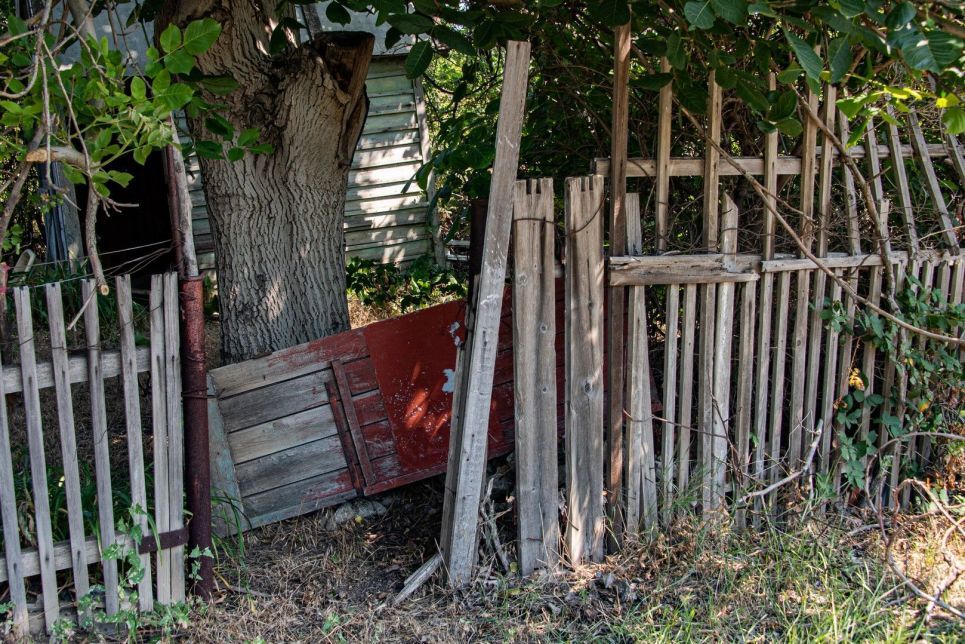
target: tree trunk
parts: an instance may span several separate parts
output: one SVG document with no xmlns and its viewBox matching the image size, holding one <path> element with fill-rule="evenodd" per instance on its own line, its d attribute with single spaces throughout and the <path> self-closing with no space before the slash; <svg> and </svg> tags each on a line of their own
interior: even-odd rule
<svg viewBox="0 0 965 644">
<path fill-rule="evenodd" d="M 348 170 L 369 107 L 364 84 L 373 45 L 373 35 L 362 32 L 325 33 L 275 56 L 267 55 L 274 2 L 254 0 L 210 2 L 186 0 L 169 6 L 157 23 L 158 34 L 169 21 L 179 24 L 210 16 L 224 25 L 218 41 L 197 61 L 203 73 L 213 75 L 230 74 L 241 86 L 228 97 L 205 96 L 210 102 L 226 106 L 220 112 L 238 132 L 254 127 L 262 131 L 261 141 L 274 147 L 270 154 L 248 155 L 237 161 L 201 159 L 207 205 L 217 256 L 222 332 L 222 360 L 229 364 L 348 329 L 346 294 L 343 229 L 343 216 Z M 188 120 L 195 141 L 207 138 L 202 118 Z"/>
</svg>

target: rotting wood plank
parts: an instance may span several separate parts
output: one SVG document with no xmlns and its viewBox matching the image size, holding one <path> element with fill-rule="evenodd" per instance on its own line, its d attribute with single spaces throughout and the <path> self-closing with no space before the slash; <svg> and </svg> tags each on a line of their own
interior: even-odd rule
<svg viewBox="0 0 965 644">
<path fill-rule="evenodd" d="M 115 536 L 110 458 L 110 436 L 108 432 L 104 384 L 101 368 L 101 354 L 98 297 L 98 290 L 94 280 L 82 280 L 81 285 L 82 299 L 86 307 L 84 311 L 84 322 L 87 346 L 89 392 L 91 404 L 91 429 L 93 433 L 94 454 L 101 547 L 106 551 L 116 542 Z M 107 559 L 102 561 L 105 595 L 105 611 L 108 616 L 116 614 L 119 609 L 119 584 L 117 560 Z"/>
<path fill-rule="evenodd" d="M 839 366 L 839 373 L 834 401 L 843 396 L 849 391 L 852 360 L 854 359 L 853 350 L 855 339 L 853 333 L 844 333 L 844 340 L 840 345 L 837 362 Z M 843 293 L 847 324 L 846 328 L 853 328 L 856 305 L 856 300 L 846 292 Z M 840 460 L 832 469 L 832 490 L 836 496 L 840 491 L 843 464 Z M 848 284 L 852 292 L 857 292 L 858 281 L 858 275 L 855 270 L 848 279 Z M 825 426 L 825 431 L 831 430 L 837 432 L 845 430 L 835 423 L 832 416 L 832 424 Z"/>
<path fill-rule="evenodd" d="M 716 252 L 720 233 L 719 211 L 720 185 L 720 154 L 715 144 L 720 143 L 721 131 L 721 123 L 722 91 L 720 85 L 716 83 L 715 70 L 710 70 L 708 78 L 707 122 L 705 136 L 709 144 L 705 145 L 703 195 L 703 245 L 711 252 Z"/>
<path fill-rule="evenodd" d="M 540 567 L 555 568 L 559 560 L 559 531 L 557 440 L 555 275 L 553 185 L 551 178 L 516 182 L 514 200 L 513 248 L 514 252 L 513 307 L 513 338 L 516 466 L 517 478 L 517 532 L 520 571 L 525 577 Z"/>
<path fill-rule="evenodd" d="M 294 448 L 300 445 L 322 438 L 326 438 L 337 433 L 331 405 L 325 405 L 320 407 L 313 407 L 291 415 L 228 434 L 226 440 L 235 464 L 240 464 L 266 456 L 278 451 Z"/>
<path fill-rule="evenodd" d="M 899 152 L 901 145 L 898 129 L 894 121 L 894 111 L 889 104 L 886 108 L 887 113 L 891 118 L 887 123 L 887 136 L 893 172 L 899 199 L 899 210 L 904 223 L 910 251 L 917 251 L 920 246 L 914 218 L 914 205 L 911 198 L 906 170 L 904 161 Z"/>
<path fill-rule="evenodd" d="M 941 186 L 938 179 L 928 151 L 928 147 L 921 129 L 916 112 L 913 110 L 907 114 L 912 133 L 912 144 L 926 177 L 925 186 L 931 199 L 933 207 L 938 214 L 942 225 L 942 236 L 949 247 L 957 252 L 959 248 L 957 235 L 941 190 Z"/>
<path fill-rule="evenodd" d="M 71 385 L 88 382 L 87 359 L 83 356 L 70 356 L 67 363 L 67 380 Z M 2 375 L 5 390 L 7 394 L 17 393 L 23 391 L 23 382 L 20 367 L 11 365 L 3 368 Z M 102 373 L 104 378 L 117 377 L 121 372 L 121 359 L 119 351 L 103 351 L 102 356 Z M 55 383 L 52 364 L 46 362 L 37 365 L 37 379 L 36 384 L 39 389 L 54 387 Z M 149 371 L 149 349 L 141 347 L 136 352 L 138 373 Z"/>
<path fill-rule="evenodd" d="M 152 275 L 149 299 L 150 323 L 151 382 L 154 471 L 155 529 L 158 535 L 170 531 L 170 507 L 168 481 L 170 477 L 168 459 L 167 384 L 164 315 L 164 275 Z M 171 557 L 169 549 L 161 549 L 156 552 L 157 589 L 157 600 L 164 605 L 172 603 L 171 578 Z"/>
<path fill-rule="evenodd" d="M 655 190 L 656 210 L 656 248 L 658 252 L 666 251 L 669 239 L 669 214 L 670 160 L 672 141 L 672 126 L 673 87 L 672 81 L 665 84 L 660 90 L 658 104 L 658 120 L 656 166 L 656 186 Z M 671 67 L 665 56 L 660 63 L 661 73 L 671 73 Z"/>
<path fill-rule="evenodd" d="M 822 394 L 821 401 L 822 406 L 819 420 L 823 425 L 823 432 L 820 445 L 820 459 L 817 470 L 826 477 L 831 474 L 831 451 L 834 422 L 835 403 L 838 395 L 838 379 L 839 341 L 840 333 L 831 325 L 827 332 Z M 842 297 L 842 286 L 836 279 L 832 284 L 830 298 L 831 303 L 840 302 Z M 821 511 L 824 512 L 825 504 L 822 500 Z"/>
<path fill-rule="evenodd" d="M 868 180 L 870 184 L 871 192 L 876 206 L 882 203 L 885 197 L 882 179 L 882 172 L 880 162 L 880 148 L 878 142 L 877 135 L 873 119 L 869 118 L 866 123 L 866 128 L 864 136 L 864 142 L 865 156 L 868 168 Z"/>
<path fill-rule="evenodd" d="M 872 340 L 866 340 L 863 344 L 862 365 L 861 374 L 864 386 L 865 396 L 871 395 L 874 391 L 876 349 Z M 868 299 L 874 305 L 880 305 L 882 285 L 882 267 L 875 267 L 870 270 L 869 293 Z M 862 441 L 867 441 L 870 430 L 872 410 L 871 405 L 864 405 L 862 409 L 861 419 L 859 429 L 859 435 Z M 867 461 L 867 456 L 863 456 L 861 460 L 863 468 Z"/>
<path fill-rule="evenodd" d="M 608 406 L 606 438 L 609 454 L 605 492 L 608 516 L 612 527 L 608 533 L 611 550 L 617 550 L 623 530 L 622 503 L 624 456 L 623 452 L 626 366 L 625 325 L 627 316 L 626 289 L 610 288 L 606 304 L 608 374 L 606 396 Z M 627 233 L 626 184 L 628 145 L 629 62 L 631 46 L 631 32 L 629 22 L 614 29 L 614 65 L 611 140 L 609 241 L 611 254 L 622 255 L 626 250 Z"/>
<path fill-rule="evenodd" d="M 122 377 L 125 407 L 131 502 L 134 515 L 132 519 L 139 527 L 144 538 L 148 538 L 149 528 L 147 517 L 148 502 L 146 489 L 141 420 L 140 395 L 137 372 L 133 309 L 130 274 L 116 277 L 116 294 L 122 362 Z M 138 603 L 140 610 L 147 612 L 153 610 L 153 584 L 149 553 L 139 555 L 144 574 L 137 583 L 138 593 Z"/>
<path fill-rule="evenodd" d="M 688 495 L 689 486 L 693 398 L 695 341 L 698 285 L 688 284 L 684 286 L 683 320 L 681 338 L 680 383 L 679 387 L 680 391 L 678 417 L 679 432 L 678 437 L 678 456 L 677 495 L 682 496 Z"/>
<path fill-rule="evenodd" d="M 40 574 L 40 558 L 36 548 L 22 548 L 20 557 L 17 564 L 21 577 L 28 578 Z M 72 548 L 69 542 L 60 542 L 53 545 L 52 556 L 53 566 L 56 571 L 65 571 L 72 568 Z M 96 535 L 86 539 L 83 547 L 86 561 L 90 564 L 100 563 L 102 555 Z M 8 573 L 10 560 L 5 558 L 0 558 L 0 583 L 4 583 L 9 581 Z M 128 537 L 118 534 L 117 543 L 125 549 L 134 547 L 133 541 Z"/>
<path fill-rule="evenodd" d="M 372 469 L 371 464 L 365 453 L 364 440 L 356 408 L 353 402 L 347 376 L 342 362 L 338 360 L 333 360 L 332 365 L 333 374 L 342 404 L 344 417 L 358 457 L 360 466 L 366 485 L 373 485 L 376 481 L 376 477 Z"/>
<path fill-rule="evenodd" d="M 331 435 L 291 449 L 275 452 L 269 455 L 235 466 L 236 473 L 240 490 L 244 498 L 265 492 L 310 477 L 329 473 L 346 467 L 345 456 L 341 448 L 341 441 L 338 435 Z"/>
<path fill-rule="evenodd" d="M 775 334 L 771 397 L 769 431 L 769 455 L 768 480 L 773 484 L 781 478 L 781 454 L 783 439 L 783 413 L 785 402 L 784 395 L 788 321 L 789 307 L 784 304 L 789 302 L 791 272 L 781 272 L 777 280 L 776 311 Z M 776 509 L 777 494 L 779 490 L 775 490 L 767 497 L 772 510 Z"/>
<path fill-rule="evenodd" d="M 168 461 L 169 515 L 170 529 L 175 532 L 184 526 L 183 500 L 184 475 L 184 453 L 180 348 L 179 302 L 178 295 L 178 277 L 176 273 L 166 273 L 164 277 L 164 333 L 166 393 L 167 410 L 166 419 L 168 424 L 167 437 Z M 184 544 L 170 548 L 171 566 L 171 600 L 176 603 L 184 601 L 185 595 Z"/>
<path fill-rule="evenodd" d="M 443 513 L 442 544 L 446 570 L 451 587 L 460 587 L 468 582 L 477 557 L 478 519 L 485 467 L 488 422 L 510 231 L 512 222 L 512 198 L 519 156 L 519 144 L 525 104 L 530 52 L 530 43 L 509 41 L 507 49 L 496 136 L 496 154 L 492 174 L 481 273 L 473 296 L 471 336 L 461 356 L 460 367 L 465 373 L 459 411 L 453 414 L 449 453 L 456 455 L 447 471 Z"/>
<path fill-rule="evenodd" d="M 61 286 L 59 281 L 45 286 L 51 353 L 51 367 L 55 383 L 64 481 L 72 559 L 73 582 L 76 596 L 83 597 L 88 594 L 90 587 L 85 545 L 86 541 L 74 414 L 70 383 Z"/>
<path fill-rule="evenodd" d="M 242 504 L 242 497 L 236 476 L 233 456 L 224 427 L 223 419 L 214 392 L 212 380 L 208 374 L 208 399 L 207 403 L 209 431 L 209 451 L 211 459 L 211 482 L 212 494 L 215 501 L 213 505 L 213 530 L 220 536 L 226 536 L 242 530 L 244 508 Z"/>
<path fill-rule="evenodd" d="M 603 465 L 604 457 L 603 424 L 603 290 L 604 286 L 603 227 L 604 186 L 602 176 L 567 178 L 565 193 L 566 256 L 565 293 L 566 310 L 565 327 L 566 417 L 565 422 L 568 513 L 565 541 L 570 564 L 578 566 L 585 560 L 602 561 L 604 551 Z"/>
<path fill-rule="evenodd" d="M 666 290 L 666 317 L 665 332 L 663 414 L 661 473 L 661 523 L 668 528 L 672 521 L 672 510 L 674 495 L 674 456 L 675 434 L 674 420 L 676 416 L 678 365 L 678 344 L 680 301 L 680 288 L 676 285 L 669 285 Z"/>
<path fill-rule="evenodd" d="M 854 255 L 861 254 L 860 234 L 860 223 L 857 205 L 857 198 L 854 179 L 847 165 L 842 164 L 842 174 L 844 190 L 846 222 L 849 251 Z M 839 110 L 838 117 L 839 140 L 847 142 L 850 136 L 850 130 L 847 116 Z M 851 156 L 849 150 L 846 155 Z"/>
<path fill-rule="evenodd" d="M 741 298 L 739 359 L 737 365 L 738 380 L 737 389 L 736 431 L 735 439 L 736 457 L 735 470 L 737 474 L 734 489 L 739 490 L 742 484 L 746 485 L 751 461 L 750 446 L 751 428 L 754 410 L 753 405 L 755 318 L 756 285 L 750 283 L 742 285 Z M 737 507 L 734 513 L 735 526 L 739 529 L 746 527 L 746 507 Z"/>
<path fill-rule="evenodd" d="M 944 142 L 948 155 L 956 171 L 959 181 L 965 185 L 965 154 L 963 154 L 962 149 L 957 136 L 950 134 L 946 132 L 944 138 Z M 929 150 L 933 146 L 928 146 Z"/>
<path fill-rule="evenodd" d="M 646 531 L 656 527 L 658 514 L 653 425 L 645 286 L 630 289 L 628 347 L 628 409 L 627 510 L 627 530 L 629 534 L 638 534 L 641 524 Z"/>
<path fill-rule="evenodd" d="M 761 483 L 765 480 L 766 462 L 766 451 L 768 431 L 768 393 L 770 385 L 771 329 L 773 310 L 773 293 L 774 275 L 765 274 L 759 284 L 759 300 L 760 300 L 755 370 L 756 394 L 753 417 L 754 432 L 756 440 L 753 467 L 754 483 Z M 759 496 L 754 498 L 752 524 L 755 530 L 760 527 L 760 515 L 763 499 Z"/>
<path fill-rule="evenodd" d="M 778 173 L 777 167 L 779 138 L 776 130 L 765 135 L 764 166 L 763 170 L 765 191 L 764 198 L 764 214 L 762 236 L 762 253 L 764 261 L 774 259 L 775 249 L 776 218 L 775 214 L 777 207 Z M 769 91 L 776 91 L 777 83 L 775 73 L 770 73 L 768 77 Z"/>
<path fill-rule="evenodd" d="M 0 401 L 5 401 L 0 407 L 0 516 L 2 523 L 4 537 L 5 565 L 0 566 L 0 574 L 5 574 L 8 585 L 8 596 L 12 606 L 9 617 L 12 623 L 12 632 L 14 636 L 28 637 L 29 633 L 29 621 L 25 586 L 24 581 L 25 573 L 22 562 L 22 555 L 11 449 L 4 382 L 0 382 Z"/>
</svg>

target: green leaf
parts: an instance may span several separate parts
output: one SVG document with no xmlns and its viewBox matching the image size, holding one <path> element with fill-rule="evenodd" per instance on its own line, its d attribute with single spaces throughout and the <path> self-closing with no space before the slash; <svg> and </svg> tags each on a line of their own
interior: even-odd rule
<svg viewBox="0 0 965 644">
<path fill-rule="evenodd" d="M 700 2 L 692 0 L 684 5 L 684 13 L 689 23 L 694 27 L 706 30 L 714 26 L 715 16 L 711 6 L 710 0 L 704 0 Z"/>
<path fill-rule="evenodd" d="M 624 0 L 597 0 L 599 1 L 589 3 L 587 7 L 587 11 L 594 19 L 598 20 L 608 27 L 614 27 L 625 24 L 630 21 L 630 11 L 628 3 Z"/>
<path fill-rule="evenodd" d="M 404 34 L 394 27 L 390 27 L 386 32 L 385 39 L 385 46 L 386 50 L 391 50 L 400 41 Z"/>
<path fill-rule="evenodd" d="M 788 31 L 785 31 L 785 36 L 795 55 L 802 68 L 804 69 L 809 78 L 815 79 L 819 79 L 823 69 L 823 64 L 820 57 L 818 56 L 810 45 L 798 36 Z"/>
<path fill-rule="evenodd" d="M 190 54 L 184 49 L 180 49 L 168 55 L 164 58 L 165 68 L 173 74 L 188 74 L 195 66 L 196 62 L 195 57 Z"/>
<path fill-rule="evenodd" d="M 847 38 L 842 37 L 834 40 L 829 44 L 830 62 L 830 82 L 833 84 L 838 84 L 849 70 L 852 62 L 852 50 L 848 43 Z"/>
<path fill-rule="evenodd" d="M 420 14 L 402 14 L 390 16 L 387 21 L 400 32 L 404 34 L 421 34 L 429 32 L 435 24 L 431 18 Z"/>
<path fill-rule="evenodd" d="M 885 20 L 885 25 L 891 30 L 896 30 L 900 29 L 909 23 L 916 16 L 916 8 L 910 2 L 903 2 L 896 5 L 888 14 Z"/>
<path fill-rule="evenodd" d="M 155 94 L 163 92 L 171 85 L 171 74 L 166 70 L 162 70 L 157 73 L 152 82 L 152 88 Z"/>
<path fill-rule="evenodd" d="M 255 142 L 260 136 L 260 131 L 255 128 L 250 128 L 242 131 L 238 138 L 237 142 L 238 146 L 245 147 L 249 146 Z"/>
<path fill-rule="evenodd" d="M 197 142 L 195 146 L 198 155 L 205 158 L 218 159 L 223 159 L 223 150 L 221 144 L 213 141 L 202 140 Z"/>
<path fill-rule="evenodd" d="M 339 3 L 335 2 L 330 2 L 326 9 L 326 18 L 331 22 L 335 24 L 345 25 L 351 23 L 351 15 L 345 7 Z M 231 151 L 229 151 L 229 160 L 233 160 L 231 157 Z M 310 8 L 309 10 L 314 10 Z"/>
<path fill-rule="evenodd" d="M 768 112 L 768 116 L 771 121 L 776 123 L 790 117 L 795 113 L 797 105 L 797 95 L 792 91 L 788 91 L 782 93 L 776 102 L 770 108 Z"/>
<path fill-rule="evenodd" d="M 777 127 L 780 132 L 786 135 L 794 137 L 799 136 L 803 130 L 801 123 L 797 119 L 789 118 L 781 121 L 776 124 Z"/>
<path fill-rule="evenodd" d="M 161 35 L 159 41 L 162 48 L 165 53 L 170 53 L 176 50 L 182 44 L 182 34 L 180 28 L 173 24 L 169 24 L 164 30 Z"/>
<path fill-rule="evenodd" d="M 671 73 L 655 73 L 639 77 L 633 80 L 633 84 L 648 90 L 655 91 L 662 88 L 672 81 L 673 77 Z"/>
<path fill-rule="evenodd" d="M 741 25 L 745 24 L 747 17 L 747 5 L 746 0 L 711 0 L 714 10 L 718 16 L 731 23 L 737 25 Z"/>
<path fill-rule="evenodd" d="M 942 113 L 942 121 L 947 129 L 949 134 L 954 135 L 959 135 L 965 132 L 965 111 L 960 107 L 952 107 L 945 109 Z"/>
<path fill-rule="evenodd" d="M 221 33 L 222 27 L 216 20 L 209 18 L 204 19 L 191 22 L 187 27 L 184 33 L 184 40 L 183 45 L 185 50 L 193 56 L 198 56 L 206 52 L 217 39 Z"/>
<path fill-rule="evenodd" d="M 803 69 L 793 62 L 788 68 L 780 72 L 777 76 L 778 83 L 786 84 L 791 84 L 795 83 L 803 71 Z"/>
<path fill-rule="evenodd" d="M 244 157 L 245 151 L 242 149 L 237 147 L 233 147 L 228 150 L 227 155 L 228 160 L 233 162 L 239 160 Z"/>
<path fill-rule="evenodd" d="M 108 174 L 111 180 L 126 188 L 134 177 L 132 174 L 126 172 L 113 170 L 109 170 Z"/>
<path fill-rule="evenodd" d="M 239 83 L 230 76 L 224 75 L 222 76 L 210 76 L 202 78 L 200 82 L 208 90 L 217 95 L 225 95 L 229 94 L 239 87 Z"/>
<path fill-rule="evenodd" d="M 931 30 L 925 33 L 928 46 L 936 63 L 942 70 L 955 65 L 961 59 L 963 52 L 963 40 L 949 33 L 939 30 Z"/>
<path fill-rule="evenodd" d="M 681 36 L 677 32 L 673 32 L 667 39 L 667 45 L 666 56 L 672 68 L 680 70 L 684 68 L 686 64 L 686 57 Z"/>
<path fill-rule="evenodd" d="M 426 70 L 431 62 L 433 53 L 430 44 L 426 41 L 419 41 L 412 46 L 405 60 L 404 67 L 407 78 L 414 79 L 420 77 Z"/>
<path fill-rule="evenodd" d="M 838 0 L 838 5 L 842 14 L 843 15 L 848 18 L 852 18 L 865 12 L 865 2 L 862 0 Z"/>
<path fill-rule="evenodd" d="M 205 121 L 205 126 L 209 131 L 226 139 L 231 139 L 234 135 L 234 129 L 230 122 L 222 116 L 217 114 L 211 114 Z"/>
<path fill-rule="evenodd" d="M 471 56 L 475 54 L 475 49 L 470 41 L 467 37 L 451 28 L 444 25 L 437 25 L 431 29 L 431 35 L 438 40 L 452 49 L 467 56 Z"/>
<path fill-rule="evenodd" d="M 134 76 L 131 81 L 131 87 L 130 92 L 132 98 L 139 101 L 143 101 L 146 97 L 146 85 L 143 79 L 139 76 Z"/>
<path fill-rule="evenodd" d="M 737 85 L 736 92 L 739 98 L 745 102 L 750 108 L 759 113 L 765 113 L 769 109 L 770 105 L 766 97 L 757 89 L 742 79 L 739 79 Z"/>
</svg>

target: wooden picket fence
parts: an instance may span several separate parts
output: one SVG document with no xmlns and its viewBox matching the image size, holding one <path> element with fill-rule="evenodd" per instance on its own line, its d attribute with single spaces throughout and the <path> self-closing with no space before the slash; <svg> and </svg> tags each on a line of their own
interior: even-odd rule
<svg viewBox="0 0 965 644">
<path fill-rule="evenodd" d="M 12 289 L 16 310 L 16 346 L 5 353 L 0 392 L 0 499 L 5 557 L 0 560 L 0 597 L 6 595 L 13 606 L 10 617 L 15 633 L 52 631 L 60 619 L 78 619 L 78 610 L 87 607 L 89 617 L 127 610 L 151 611 L 156 603 L 168 604 L 182 601 L 185 597 L 183 475 L 183 450 L 178 291 L 176 274 L 153 275 L 150 286 L 148 346 L 137 346 L 130 275 L 115 278 L 118 350 L 103 350 L 98 296 L 92 279 L 81 282 L 81 310 L 73 320 L 65 319 L 64 283 Z M 121 484 L 111 466 L 112 451 L 126 441 L 122 458 L 128 465 L 130 517 L 115 516 L 115 497 Z M 64 507 L 52 507 L 46 448 L 59 441 Z M 28 444 L 30 489 L 17 491 L 14 479 L 27 476 L 15 469 L 24 445 L 11 444 L 11 430 L 23 430 Z M 134 588 L 124 588 L 124 555 L 136 552 L 144 574 Z M 116 428 L 107 412 L 117 387 L 122 391 L 125 429 Z M 150 426 L 143 426 L 140 374 L 150 374 Z M 92 456 L 96 481 L 96 497 L 83 498 L 82 472 Z M 42 400 L 55 400 L 58 440 L 51 437 L 52 428 L 43 426 Z M 84 327 L 85 349 L 73 353 L 68 348 L 68 334 L 76 322 Z M 69 539 L 55 543 L 52 526 L 57 518 L 53 513 L 66 513 Z M 152 434 L 153 467 L 145 468 L 144 432 Z M 31 306 L 31 291 L 46 298 L 46 307 Z M 35 325 L 33 316 L 45 309 L 47 324 Z M 18 523 L 19 511 L 32 508 L 29 518 Z M 137 527 L 122 534 L 116 527 L 124 523 Z M 133 542 L 138 530 L 144 536 L 140 543 Z M 32 522 L 33 534 L 22 532 Z M 81 601 L 89 593 L 94 602 Z"/>
</svg>

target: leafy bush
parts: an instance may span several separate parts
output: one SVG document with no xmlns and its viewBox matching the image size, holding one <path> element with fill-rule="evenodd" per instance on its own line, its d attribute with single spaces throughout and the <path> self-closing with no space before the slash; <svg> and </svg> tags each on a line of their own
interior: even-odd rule
<svg viewBox="0 0 965 644">
<path fill-rule="evenodd" d="M 452 270 L 438 266 L 429 256 L 422 256 L 406 268 L 391 264 L 382 264 L 369 259 L 352 258 L 347 267 L 347 291 L 366 306 L 383 307 L 395 305 L 403 313 L 430 305 L 440 300 L 465 297 L 466 285 Z"/>
</svg>

